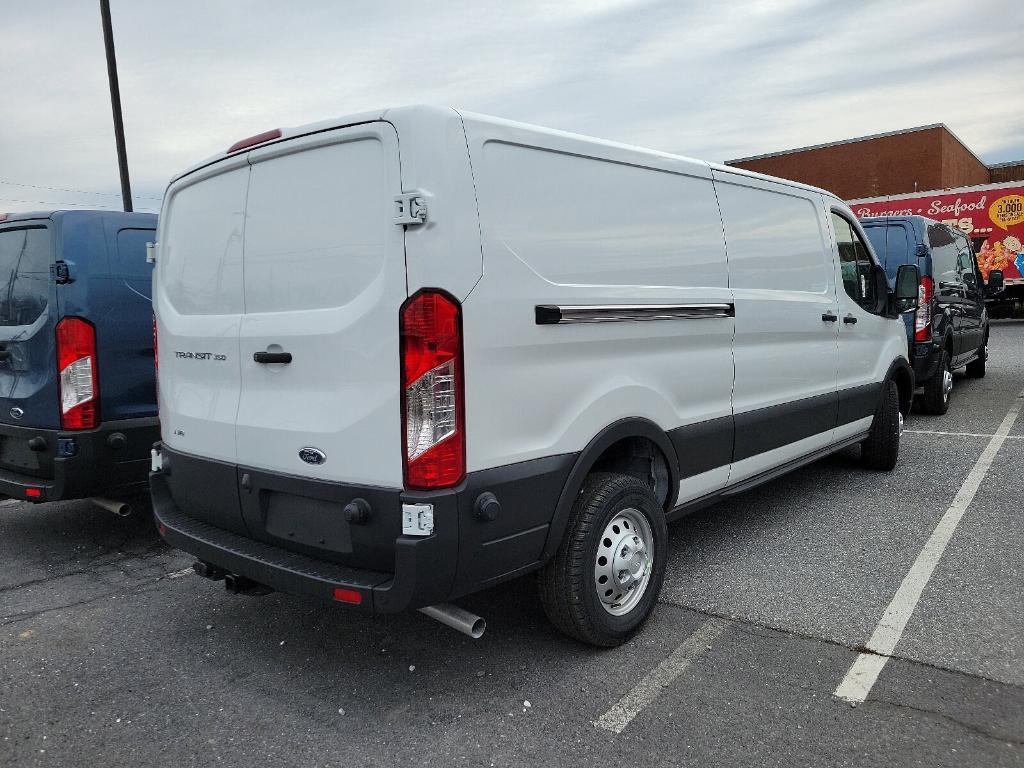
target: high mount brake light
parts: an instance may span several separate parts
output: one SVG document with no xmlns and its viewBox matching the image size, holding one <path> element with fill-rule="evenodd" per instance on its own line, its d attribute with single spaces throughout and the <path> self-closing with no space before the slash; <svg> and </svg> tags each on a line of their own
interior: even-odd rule
<svg viewBox="0 0 1024 768">
<path fill-rule="evenodd" d="M 432 489 L 449 487 L 460 483 L 465 474 L 465 444 L 461 309 L 457 301 L 443 292 L 428 289 L 417 293 L 404 304 L 401 310 L 402 417 L 404 438 L 403 465 L 406 488 Z"/>
<path fill-rule="evenodd" d="M 241 140 L 230 146 L 226 153 L 229 154 L 245 149 L 276 139 L 281 138 L 282 134 L 280 129 L 273 130 L 264 132 Z"/>
<path fill-rule="evenodd" d="M 931 333 L 932 311 L 931 303 L 934 295 L 934 284 L 932 278 L 928 276 L 921 276 L 919 287 L 919 305 L 915 315 L 915 341 L 923 342 L 928 341 Z"/>
<path fill-rule="evenodd" d="M 60 321 L 56 328 L 57 367 L 59 374 L 59 388 L 61 404 L 61 427 L 68 430 L 89 429 L 97 427 L 99 423 L 99 387 L 96 352 L 96 336 L 94 327 L 85 320 L 75 317 L 67 317 Z"/>
</svg>

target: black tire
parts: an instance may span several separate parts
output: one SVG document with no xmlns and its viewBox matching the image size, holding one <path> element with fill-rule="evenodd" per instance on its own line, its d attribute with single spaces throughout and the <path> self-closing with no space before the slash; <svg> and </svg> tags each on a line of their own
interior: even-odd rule
<svg viewBox="0 0 1024 768">
<path fill-rule="evenodd" d="M 934 415 L 942 415 L 948 411 L 951 397 L 951 391 L 946 391 L 944 386 L 945 372 L 949 371 L 951 376 L 951 361 L 948 353 L 944 348 L 940 354 L 939 363 L 933 376 L 925 382 L 923 394 L 919 397 L 919 407 L 922 413 Z"/>
<path fill-rule="evenodd" d="M 978 350 L 978 357 L 973 361 L 967 365 L 965 370 L 968 377 L 980 379 L 985 377 L 986 371 L 986 365 L 988 354 L 988 335 L 986 334 L 983 344 Z"/>
<path fill-rule="evenodd" d="M 883 386 L 880 402 L 876 411 L 868 438 L 861 443 L 861 456 L 863 465 L 869 469 L 881 471 L 892 471 L 897 463 L 899 450 L 900 428 L 899 391 L 894 381 L 888 381 Z"/>
<path fill-rule="evenodd" d="M 572 508 L 564 539 L 553 559 L 540 571 L 538 580 L 541 602 L 550 621 L 561 632 L 582 642 L 601 647 L 614 647 L 626 641 L 652 613 L 662 586 L 666 566 L 667 530 L 664 513 L 648 485 L 629 475 L 601 472 L 591 474 L 586 480 Z M 605 546 L 602 536 L 619 512 L 631 509 L 640 512 L 649 526 L 653 541 L 647 550 L 653 552 L 650 577 L 638 602 L 626 614 L 615 616 L 606 609 L 599 595 L 595 574 L 600 547 Z"/>
</svg>

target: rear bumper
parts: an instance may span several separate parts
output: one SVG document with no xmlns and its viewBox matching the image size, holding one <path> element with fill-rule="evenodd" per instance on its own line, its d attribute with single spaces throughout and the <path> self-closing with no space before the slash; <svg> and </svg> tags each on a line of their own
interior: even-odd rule
<svg viewBox="0 0 1024 768">
<path fill-rule="evenodd" d="M 149 474 L 155 522 L 167 543 L 209 564 L 282 592 L 333 602 L 335 589 L 359 593 L 359 604 L 342 600 L 341 605 L 366 612 L 385 614 L 432 605 L 479 590 L 538 567 L 549 526 L 575 454 L 552 457 L 469 474 L 459 487 L 431 493 L 365 487 L 272 474 L 177 453 L 160 446 L 165 469 Z M 311 537 L 302 529 L 274 531 L 272 505 L 265 500 L 281 493 L 304 501 L 312 507 L 327 504 L 327 522 Z M 428 537 L 401 534 L 402 504 L 432 504 L 434 529 Z M 341 513 L 345 504 L 356 498 L 369 499 L 373 510 L 369 526 L 349 526 Z M 473 506 L 483 492 L 493 493 L 502 506 L 496 521 L 479 518 Z M 308 542 L 332 538 L 351 541 L 352 553 L 319 552 Z"/>
<path fill-rule="evenodd" d="M 912 366 L 915 377 L 915 386 L 920 387 L 935 374 L 939 361 L 941 350 L 941 344 L 932 342 L 915 342 Z"/>
<path fill-rule="evenodd" d="M 105 422 L 98 429 L 85 431 L 59 431 L 0 424 L 0 441 L 26 445 L 31 441 L 41 439 L 44 447 L 31 456 L 23 471 L 9 467 L 0 469 L 0 494 L 33 502 L 43 502 L 136 492 L 145 489 L 149 464 L 149 448 L 159 436 L 159 422 L 157 416 Z"/>
</svg>

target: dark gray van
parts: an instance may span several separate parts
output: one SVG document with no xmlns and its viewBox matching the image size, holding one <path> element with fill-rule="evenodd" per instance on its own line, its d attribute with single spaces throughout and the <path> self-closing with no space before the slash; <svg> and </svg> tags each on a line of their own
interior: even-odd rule
<svg viewBox="0 0 1024 768">
<path fill-rule="evenodd" d="M 902 264 L 917 264 L 920 275 L 919 306 L 916 312 L 905 314 L 910 354 L 918 390 L 918 407 L 926 414 L 943 414 L 948 410 L 953 384 L 953 371 L 963 367 L 969 377 L 984 377 L 988 352 L 989 320 L 985 305 L 985 287 L 970 240 L 959 230 L 921 216 L 863 218 L 861 223 L 891 282 L 895 279 L 896 272 Z"/>
</svg>

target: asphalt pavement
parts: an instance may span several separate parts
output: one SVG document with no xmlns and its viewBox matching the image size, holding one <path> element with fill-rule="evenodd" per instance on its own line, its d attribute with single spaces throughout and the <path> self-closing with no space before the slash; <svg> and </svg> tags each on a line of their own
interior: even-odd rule
<svg viewBox="0 0 1024 768">
<path fill-rule="evenodd" d="M 604 652 L 562 638 L 546 622 L 528 577 L 462 601 L 489 621 L 486 636 L 475 642 L 416 613 L 374 619 L 289 596 L 238 597 L 190 573 L 191 558 L 164 547 L 145 514 L 123 520 L 83 502 L 37 505 L 0 503 L 0 765 L 245 766 L 825 765 L 1024 766 L 1024 414 L 1015 421 L 923 588 L 898 642 L 863 702 L 852 703 L 834 696 L 994 435 L 1024 389 L 1024 321 L 994 322 L 988 376 L 980 381 L 957 376 L 951 410 L 941 418 L 914 414 L 907 420 L 898 469 L 888 474 L 861 470 L 853 448 L 671 525 L 670 564 L 660 604 L 648 625 L 628 645 Z"/>
</svg>

